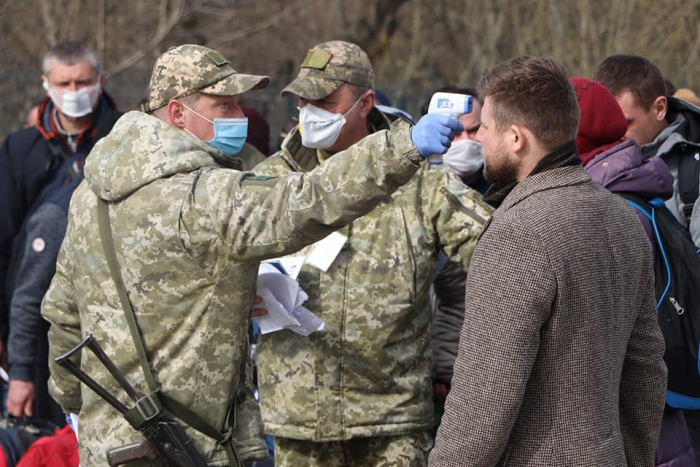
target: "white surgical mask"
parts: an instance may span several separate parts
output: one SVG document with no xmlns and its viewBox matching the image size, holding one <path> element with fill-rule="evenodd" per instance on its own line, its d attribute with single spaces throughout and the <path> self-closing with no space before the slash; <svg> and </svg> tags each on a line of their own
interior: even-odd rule
<svg viewBox="0 0 700 467">
<path fill-rule="evenodd" d="M 337 140 L 346 121 L 345 117 L 357 106 L 363 96 L 362 96 L 343 114 L 333 113 L 309 104 L 299 108 L 299 120 L 301 127 L 302 144 L 307 147 L 318 149 L 326 149 L 332 146 Z"/>
<path fill-rule="evenodd" d="M 466 139 L 453 142 L 449 149 L 442 157 L 443 162 L 448 168 L 461 177 L 465 177 L 475 174 L 483 165 L 484 161 L 482 149 L 482 144 L 476 141 Z"/>
<path fill-rule="evenodd" d="M 69 91 L 58 91 L 51 88 L 45 79 L 42 86 L 48 93 L 52 101 L 60 110 L 65 116 L 76 118 L 85 116 L 91 113 L 100 95 L 100 84 L 99 82 L 92 86 L 84 87 L 75 92 Z"/>
</svg>

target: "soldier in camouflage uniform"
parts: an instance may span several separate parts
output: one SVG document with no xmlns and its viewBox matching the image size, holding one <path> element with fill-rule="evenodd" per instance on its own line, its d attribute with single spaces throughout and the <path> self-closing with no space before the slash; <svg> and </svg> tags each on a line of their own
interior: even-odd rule
<svg viewBox="0 0 700 467">
<path fill-rule="evenodd" d="M 229 169 L 241 162 L 212 146 L 221 117 L 242 118 L 237 95 L 267 86 L 268 77 L 239 74 L 219 53 L 202 46 L 184 45 L 165 52 L 155 63 L 146 112 L 130 112 L 121 117 L 109 135 L 96 145 L 85 165 L 85 180 L 74 193 L 70 209 L 68 230 L 58 260 L 56 273 L 42 306 L 42 314 L 50 323 L 50 361 L 77 345 L 86 334 L 92 334 L 140 393 L 149 393 L 100 238 L 97 216 L 98 197 L 107 201 L 118 262 L 145 344 L 151 370 L 162 393 L 189 408 L 219 430 L 227 425 L 227 410 L 242 382 L 241 370 L 248 362 L 247 337 L 259 260 L 290 253 L 314 242 L 369 211 L 414 174 L 422 157 L 436 144 L 445 151 L 444 137 L 453 130 L 435 123 L 435 140 L 426 129 L 415 147 L 417 129 L 400 124 L 370 137 L 316 170 L 273 179 Z M 78 412 L 81 466 L 106 465 L 105 450 L 143 439 L 118 412 L 60 367 L 52 363 L 51 394 L 67 412 Z M 248 419 L 237 411 L 235 438 L 242 458 L 250 458 L 265 451 Z M 85 351 L 74 362 L 130 407 L 131 403 L 93 355 Z M 229 465 L 221 445 L 190 428 L 185 429 L 210 465 Z"/>
<path fill-rule="evenodd" d="M 490 216 L 490 208 L 481 201 L 481 196 L 441 166 L 423 165 L 407 184 L 383 200 L 373 211 L 341 230 L 349 239 L 326 273 L 304 264 L 298 280 L 309 296 L 305 306 L 325 321 L 325 329 L 306 337 L 284 330 L 262 336 L 257 351 L 263 420 L 267 432 L 275 435 L 275 460 L 277 466 L 425 466 L 432 443 L 433 412 L 432 401 L 429 291 L 433 270 L 440 250 L 466 267 L 484 221 Z M 305 58 L 298 76 L 282 93 L 298 95 L 300 102 L 300 128 L 295 128 L 285 139 L 281 150 L 253 169 L 259 174 L 280 176 L 295 171 L 312 171 L 333 162 L 338 153 L 366 135 L 379 133 L 390 126 L 385 116 L 374 107 L 374 76 L 368 56 L 355 44 L 333 40 L 313 47 Z M 336 139 L 326 138 L 324 144 L 317 144 L 319 138 L 306 133 L 325 127 L 336 117 L 309 123 L 303 106 L 312 106 L 343 116 L 345 123 Z M 312 115 L 329 115 L 312 108 Z M 304 145 L 307 138 L 316 149 Z"/>
</svg>

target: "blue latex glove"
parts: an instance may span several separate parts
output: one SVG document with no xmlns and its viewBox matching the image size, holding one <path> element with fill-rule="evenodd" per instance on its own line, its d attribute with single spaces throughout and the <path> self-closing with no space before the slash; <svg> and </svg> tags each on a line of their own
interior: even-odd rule
<svg viewBox="0 0 700 467">
<path fill-rule="evenodd" d="M 71 428 L 74 432 L 75 431 L 74 429 L 70 415 L 71 414 L 65 414 L 65 418 L 66 422 Z"/>
<path fill-rule="evenodd" d="M 411 130 L 411 139 L 421 156 L 426 157 L 436 154 L 444 154 L 450 146 L 456 132 L 464 131 L 463 125 L 458 120 L 445 115 L 433 114 L 425 114 Z"/>
</svg>

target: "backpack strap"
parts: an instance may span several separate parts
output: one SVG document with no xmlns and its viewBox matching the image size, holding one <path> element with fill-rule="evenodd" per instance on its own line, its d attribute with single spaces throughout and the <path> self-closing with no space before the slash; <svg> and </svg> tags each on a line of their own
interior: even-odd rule
<svg viewBox="0 0 700 467">
<path fill-rule="evenodd" d="M 224 433 L 220 432 L 214 427 L 190 409 L 174 399 L 164 394 L 156 384 L 150 368 L 143 339 L 138 327 L 132 305 L 127 293 L 120 270 L 114 245 L 111 224 L 109 218 L 109 207 L 105 200 L 98 197 L 98 220 L 101 239 L 112 278 L 116 286 L 119 297 L 144 375 L 147 384 L 151 393 L 139 400 L 134 408 L 125 415 L 130 424 L 136 429 L 161 412 L 163 408 L 192 428 L 215 440 L 225 448 L 228 460 L 232 467 L 242 467 L 241 462 L 233 444 L 232 434 L 236 424 L 235 415 L 235 409 L 236 397 L 232 398 L 224 424 Z"/>
<path fill-rule="evenodd" d="M 689 220 L 692 214 L 694 204 L 700 194 L 700 153 L 697 149 L 692 152 L 681 157 L 678 168 L 678 191 L 680 199 L 683 204 L 683 214 Z"/>
<path fill-rule="evenodd" d="M 664 263 L 667 280 L 665 288 L 657 303 L 658 309 L 667 295 L 671 285 L 671 273 L 669 260 L 661 238 L 656 220 L 656 209 L 666 209 L 664 201 L 659 197 L 646 201 L 641 197 L 625 193 L 619 193 L 629 205 L 641 212 L 644 216 L 648 218 L 651 223 L 658 248 Z"/>
</svg>

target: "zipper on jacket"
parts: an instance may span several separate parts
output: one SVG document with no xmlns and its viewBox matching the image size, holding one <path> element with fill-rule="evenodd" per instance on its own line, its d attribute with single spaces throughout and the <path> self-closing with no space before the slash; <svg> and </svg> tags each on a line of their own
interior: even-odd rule
<svg viewBox="0 0 700 467">
<path fill-rule="evenodd" d="M 411 241 L 411 237 L 408 223 L 406 217 L 402 208 L 399 206 L 395 208 L 400 219 L 404 226 L 404 232 L 405 238 L 411 270 L 412 283 L 412 300 L 416 300 L 418 292 L 417 287 L 417 268 L 413 250 L 413 245 Z"/>
<path fill-rule="evenodd" d="M 679 304 L 675 298 L 671 297 L 669 297 L 669 300 L 676 310 L 677 314 L 680 315 L 684 314 L 685 311 L 683 307 Z"/>
<path fill-rule="evenodd" d="M 346 243 L 347 249 L 346 255 L 347 255 L 344 274 L 342 312 L 340 324 L 340 335 L 339 344 L 340 348 L 339 381 L 339 388 L 338 392 L 339 400 L 339 408 L 340 436 L 344 439 L 346 434 L 345 417 L 345 376 L 346 370 L 345 365 L 346 351 L 345 347 L 346 337 L 345 333 L 347 328 L 346 324 L 348 309 L 348 288 L 350 268 L 352 257 L 352 252 L 350 247 L 353 229 L 353 223 L 347 224 L 347 239 Z"/>
<path fill-rule="evenodd" d="M 456 209 L 467 215 L 482 225 L 486 224 L 486 219 L 477 214 L 463 205 L 456 196 L 444 187 L 443 186 L 440 190 L 442 194 L 446 197 L 449 203 Z M 479 204 L 477 200 L 473 200 L 478 204 Z"/>
</svg>

